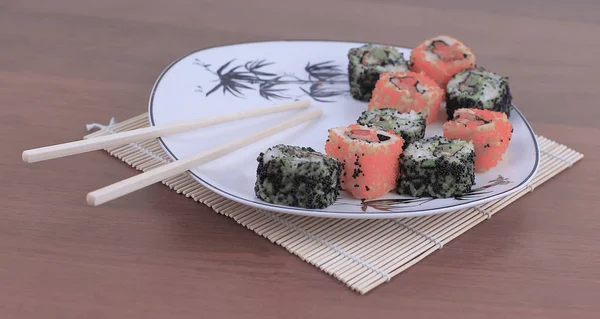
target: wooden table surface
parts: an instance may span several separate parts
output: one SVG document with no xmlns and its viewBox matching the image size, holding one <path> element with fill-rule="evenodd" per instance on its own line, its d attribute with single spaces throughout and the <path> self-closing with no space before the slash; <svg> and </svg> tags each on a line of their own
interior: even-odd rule
<svg viewBox="0 0 600 319">
<path fill-rule="evenodd" d="M 597 168 L 600 164 L 598 62 L 600 55 L 600 3 L 596 0 L 493 1 L 471 0 L 347 0 L 163 1 L 0 0 L 0 138 L 4 147 L 0 154 L 0 318 L 520 318 L 597 318 L 600 308 L 600 200 Z M 456 240 L 386 284 L 361 297 L 331 277 L 226 218 L 157 184 L 96 209 L 85 205 L 85 193 L 137 173 L 101 151 L 37 164 L 23 164 L 20 155 L 24 149 L 74 140 L 86 134 L 85 123 L 127 119 L 146 111 L 149 90 L 162 69 L 179 56 L 200 48 L 246 41 L 277 39 L 336 39 L 377 42 L 413 46 L 424 38 L 443 33 L 454 35 L 476 49 L 477 61 L 510 77 L 515 102 L 530 120 L 536 132 L 585 153 L 583 161 Z"/>
</svg>

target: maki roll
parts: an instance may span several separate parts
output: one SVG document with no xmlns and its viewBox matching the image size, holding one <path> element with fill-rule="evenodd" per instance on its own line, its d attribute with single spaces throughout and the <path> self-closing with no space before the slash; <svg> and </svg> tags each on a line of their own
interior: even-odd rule
<svg viewBox="0 0 600 319">
<path fill-rule="evenodd" d="M 462 195 L 470 191 L 472 186 L 475 182 L 474 165 L 475 154 L 473 144 L 469 141 L 434 136 L 417 141 L 409 145 L 400 157 L 400 172 L 397 193 L 417 197 L 449 198 Z"/>
<path fill-rule="evenodd" d="M 375 109 L 363 111 L 357 122 L 360 125 L 371 127 L 386 131 L 391 130 L 402 137 L 404 141 L 403 149 L 405 148 L 411 143 L 424 137 L 426 126 L 426 120 L 421 114 L 411 110 L 409 113 L 401 113 L 395 109 L 391 108 L 384 108 L 382 109 Z"/>
<path fill-rule="evenodd" d="M 453 75 L 465 69 L 469 69 L 475 67 L 475 57 L 469 48 L 458 40 L 449 36 L 440 35 L 426 40 L 421 43 L 411 51 L 410 62 L 409 66 L 411 71 L 424 73 L 431 77 L 440 87 L 445 88 L 447 83 Z"/>
<path fill-rule="evenodd" d="M 441 103 L 444 97 L 444 90 L 439 87 L 434 81 L 425 74 L 407 71 L 401 72 L 392 72 L 382 74 L 377 82 L 373 91 L 373 95 L 368 106 L 368 110 L 383 108 L 392 108 L 396 109 L 400 112 L 405 113 L 412 111 L 420 112 L 426 120 L 428 124 L 433 122 L 437 119 Z"/>
<path fill-rule="evenodd" d="M 404 71 L 408 70 L 408 63 L 404 58 L 403 54 L 391 46 L 381 46 L 368 44 L 357 48 L 349 49 L 348 56 L 349 61 L 348 72 L 351 96 L 355 99 L 367 102 L 370 100 L 372 91 L 381 73 L 393 71 Z"/>
<path fill-rule="evenodd" d="M 335 202 L 339 194 L 342 166 L 340 162 L 335 159 L 320 153 L 309 147 L 292 146 L 279 144 L 261 152 L 257 159 L 258 163 L 257 176 L 254 189 L 257 197 L 266 202 L 274 204 L 291 206 L 312 209 L 323 209 Z"/>
<path fill-rule="evenodd" d="M 482 67 L 474 69 L 464 70 L 454 75 L 447 85 L 446 90 L 446 100 L 447 120 L 452 119 L 455 110 L 462 108 L 474 108 L 502 112 L 510 117 L 512 98 L 508 83 L 508 78 L 501 76 Z"/>
<path fill-rule="evenodd" d="M 475 172 L 484 172 L 497 165 L 508 147 L 512 136 L 513 127 L 504 113 L 485 110 L 463 108 L 455 111 L 453 120 L 445 123 L 443 129 L 444 133 L 444 137 L 461 139 L 467 141 L 472 141 L 475 151 Z"/>
<path fill-rule="evenodd" d="M 341 179 L 341 188 L 347 190 L 354 198 L 363 199 L 373 199 L 381 196 L 396 188 L 396 181 L 399 171 L 399 164 L 398 159 L 402 151 L 403 141 L 401 137 L 389 132 L 355 124 L 345 127 L 337 127 L 329 130 L 329 136 L 325 145 L 326 153 L 343 163 L 343 171 Z"/>
</svg>

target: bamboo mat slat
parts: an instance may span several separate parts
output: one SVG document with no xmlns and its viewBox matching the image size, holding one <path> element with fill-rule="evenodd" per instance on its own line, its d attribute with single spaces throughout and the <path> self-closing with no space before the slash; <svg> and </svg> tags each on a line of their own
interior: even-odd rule
<svg viewBox="0 0 600 319">
<path fill-rule="evenodd" d="M 500 210 L 582 159 L 583 154 L 541 136 L 537 137 L 541 152 L 541 164 L 538 172 L 527 188 L 503 198 L 473 208 L 463 209 L 455 212 L 429 216 L 403 218 L 391 220 L 349 220 L 307 217 L 280 214 L 251 208 L 224 198 L 205 188 L 186 173 L 165 179 L 162 183 L 179 194 L 204 204 L 221 214 L 233 219 L 238 223 L 286 249 L 306 262 L 333 276 L 355 291 L 364 294 L 393 278 L 476 225 L 490 218 Z M 140 171 L 146 171 L 170 162 L 170 158 L 156 140 L 152 139 L 107 149 L 108 153 Z M 149 126 L 148 117 L 145 113 L 122 122 L 105 126 L 94 124 L 87 127 L 100 129 L 84 138 L 89 138 Z"/>
</svg>

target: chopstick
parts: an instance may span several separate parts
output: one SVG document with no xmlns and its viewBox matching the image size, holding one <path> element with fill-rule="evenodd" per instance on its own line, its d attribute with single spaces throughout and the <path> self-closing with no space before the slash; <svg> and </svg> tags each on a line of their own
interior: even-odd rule
<svg viewBox="0 0 600 319">
<path fill-rule="evenodd" d="M 266 137 L 302 123 L 322 116 L 322 110 L 318 109 L 313 109 L 273 126 L 241 139 L 209 149 L 159 167 L 113 184 L 89 193 L 86 198 L 89 205 L 97 206 L 112 200 L 143 188 L 147 186 L 188 170 L 192 168 L 206 163 L 221 157 L 243 147 Z"/>
<path fill-rule="evenodd" d="M 22 153 L 22 158 L 24 162 L 31 163 L 73 155 L 107 148 L 121 145 L 133 142 L 175 134 L 205 127 L 238 120 L 251 117 L 276 113 L 294 109 L 299 109 L 309 107 L 309 100 L 302 100 L 244 112 L 240 112 L 216 117 L 190 120 L 128 131 L 115 134 L 98 137 L 86 140 L 82 140 L 27 150 Z"/>
</svg>

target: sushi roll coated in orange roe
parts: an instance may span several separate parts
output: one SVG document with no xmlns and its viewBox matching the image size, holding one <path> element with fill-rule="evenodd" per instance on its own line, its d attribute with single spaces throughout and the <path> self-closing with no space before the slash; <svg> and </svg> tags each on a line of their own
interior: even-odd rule
<svg viewBox="0 0 600 319">
<path fill-rule="evenodd" d="M 329 129 L 329 136 L 325 144 L 325 150 L 327 155 L 336 159 L 341 162 L 343 166 L 341 180 L 341 188 L 348 191 L 355 199 L 372 199 L 382 196 L 396 188 L 397 179 L 399 175 L 399 158 L 402 151 L 404 142 L 402 138 L 391 131 L 384 131 L 356 124 L 345 127 L 338 127 Z"/>
<path fill-rule="evenodd" d="M 454 74 L 466 69 L 470 69 L 475 67 L 475 57 L 469 48 L 456 39 L 449 36 L 441 35 L 425 40 L 411 51 L 409 67 L 411 71 L 418 72 L 423 72 L 433 79 L 440 87 L 445 89 L 448 82 Z"/>
<path fill-rule="evenodd" d="M 428 125 L 437 119 L 440 105 L 444 96 L 444 90 L 437 85 L 431 78 L 424 74 L 407 71 L 405 72 L 394 72 L 381 74 L 379 79 L 376 84 L 368 108 L 369 110 L 376 109 L 393 108 L 402 113 L 407 113 L 411 111 L 420 112 L 422 116 L 426 118 Z"/>
<path fill-rule="evenodd" d="M 453 120 L 446 122 L 443 127 L 444 137 L 459 139 L 472 142 L 475 148 L 475 172 L 484 172 L 497 165 L 501 160 L 509 144 L 512 137 L 513 127 L 509 121 L 505 113 L 486 110 L 467 108 L 462 108 L 455 111 Z"/>
</svg>

